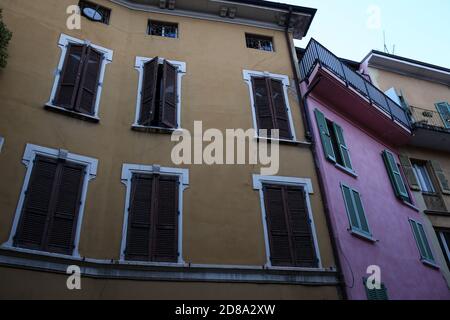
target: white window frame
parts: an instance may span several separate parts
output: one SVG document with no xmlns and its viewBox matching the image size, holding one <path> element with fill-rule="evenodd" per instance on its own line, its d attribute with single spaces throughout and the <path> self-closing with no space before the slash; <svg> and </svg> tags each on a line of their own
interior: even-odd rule
<svg viewBox="0 0 450 320">
<path fill-rule="evenodd" d="M 427 165 L 423 165 L 415 163 L 413 165 L 413 170 L 419 183 L 421 191 L 423 192 L 434 193 L 436 192 L 433 182 L 426 166 Z M 432 190 L 425 190 L 427 185 L 425 179 L 426 178 L 429 182 Z M 422 171 L 418 168 L 422 166 L 425 170 L 426 177 L 423 176 Z"/>
<path fill-rule="evenodd" d="M 438 231 L 439 236 L 445 250 L 445 252 L 444 252 L 446 255 L 448 260 L 450 261 L 450 249 L 447 244 L 447 242 L 444 235 L 444 231 Z M 450 232 L 445 232 L 448 233 Z"/>
<path fill-rule="evenodd" d="M 5 140 L 4 137 L 0 136 L 0 153 L 1 153 L 4 143 Z"/>
<path fill-rule="evenodd" d="M 290 82 L 289 77 L 285 75 L 275 74 L 267 72 L 256 71 L 250 70 L 243 70 L 243 80 L 247 83 L 249 90 L 253 123 L 253 127 L 256 131 L 256 135 L 255 138 L 262 138 L 272 140 L 284 141 L 291 142 L 297 142 L 296 132 L 291 111 L 288 94 L 288 89 L 290 86 Z M 283 85 L 284 98 L 286 103 L 289 124 L 292 136 L 292 140 L 284 139 L 276 139 L 264 137 L 259 137 L 259 129 L 257 123 L 256 107 L 254 99 L 254 95 L 252 81 L 252 77 L 267 77 L 278 80 L 282 81 Z"/>
<path fill-rule="evenodd" d="M 124 219 L 122 233 L 122 237 L 120 253 L 120 262 L 126 264 L 139 264 L 163 266 L 172 266 L 176 265 L 182 266 L 186 265 L 183 259 L 183 241 L 182 243 L 183 235 L 183 193 L 189 186 L 189 170 L 187 169 L 164 167 L 155 165 L 123 164 L 122 170 L 121 181 L 126 187 L 126 196 L 124 212 Z M 151 174 L 158 173 L 161 175 L 177 176 L 180 182 L 178 204 L 179 208 L 178 209 L 180 213 L 178 216 L 178 250 L 179 254 L 177 263 L 151 262 L 144 262 L 130 261 L 125 259 L 125 253 L 127 240 L 128 222 L 129 213 L 128 209 L 130 205 L 131 189 L 132 182 L 131 184 L 132 175 L 136 173 Z"/>
<path fill-rule="evenodd" d="M 58 44 L 61 50 L 61 54 L 57 69 L 55 71 L 55 77 L 51 93 L 49 100 L 46 104 L 46 106 L 52 108 L 64 111 L 70 113 L 81 114 L 56 105 L 54 103 L 56 96 L 57 91 L 65 61 L 68 45 L 72 43 L 77 44 L 85 45 L 89 45 L 104 55 L 103 56 L 101 67 L 99 79 L 93 116 L 89 115 L 83 114 L 82 113 L 83 117 L 91 118 L 95 120 L 100 120 L 99 115 L 99 109 L 103 85 L 106 68 L 106 65 L 112 62 L 113 56 L 113 50 L 108 49 L 94 44 L 87 40 L 82 40 L 69 36 L 65 34 L 61 34 Z"/>
<path fill-rule="evenodd" d="M 180 61 L 168 60 L 160 57 L 158 63 L 161 64 L 166 60 L 177 68 L 177 122 L 178 126 L 175 128 L 169 128 L 154 126 L 145 126 L 139 125 L 139 121 L 141 108 L 142 95 L 144 72 L 144 64 L 152 60 L 154 58 L 142 57 L 137 56 L 135 63 L 135 68 L 138 72 L 139 76 L 137 95 L 135 113 L 135 117 L 134 122 L 132 126 L 134 128 L 152 128 L 173 131 L 181 129 L 181 109 L 182 79 L 186 72 L 186 63 Z"/>
<path fill-rule="evenodd" d="M 16 210 L 12 228 L 8 241 L 1 246 L 15 250 L 51 256 L 57 256 L 81 258 L 79 251 L 79 243 L 83 218 L 89 182 L 95 178 L 97 174 L 98 160 L 90 157 L 69 153 L 65 150 L 49 148 L 31 144 L 27 144 L 22 162 L 27 168 L 24 183 L 21 192 Z M 83 185 L 80 205 L 78 215 L 78 220 L 76 226 L 76 232 L 74 242 L 75 247 L 73 251 L 72 255 L 67 255 L 54 253 L 50 253 L 45 251 L 18 248 L 14 246 L 14 239 L 22 212 L 25 198 L 25 193 L 28 188 L 29 181 L 33 170 L 35 157 L 39 155 L 51 158 L 58 159 L 61 153 L 65 155 L 65 159 L 70 162 L 82 165 L 85 167 L 85 175 Z"/>
<path fill-rule="evenodd" d="M 322 269 L 322 265 L 316 229 L 310 201 L 310 195 L 315 193 L 314 192 L 311 179 L 307 178 L 301 178 L 277 176 L 266 176 L 253 174 L 253 189 L 259 191 L 261 209 L 263 224 L 263 228 L 265 244 L 266 260 L 265 268 L 272 269 L 288 270 L 292 269 L 296 270 L 301 269 L 311 269 L 313 270 Z M 311 222 L 311 231 L 313 239 L 314 247 L 318 261 L 318 268 L 284 267 L 273 266 L 270 259 L 270 246 L 268 233 L 267 216 L 263 188 L 264 183 L 286 186 L 295 186 L 304 188 L 306 197 L 306 203 L 308 215 Z"/>
</svg>

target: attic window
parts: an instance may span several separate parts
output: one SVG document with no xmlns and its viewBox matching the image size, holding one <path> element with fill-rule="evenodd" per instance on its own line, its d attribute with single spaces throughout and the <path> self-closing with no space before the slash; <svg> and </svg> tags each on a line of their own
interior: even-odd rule
<svg viewBox="0 0 450 320">
<path fill-rule="evenodd" d="M 95 22 L 99 22 L 105 24 L 109 24 L 111 10 L 107 8 L 91 2 L 83 0 L 79 0 L 79 6 L 82 16 L 83 16 L 90 20 Z"/>
<path fill-rule="evenodd" d="M 265 36 L 258 35 L 246 34 L 246 44 L 248 48 L 256 49 L 265 51 L 274 52 L 273 39 L 274 38 Z"/>
<path fill-rule="evenodd" d="M 151 35 L 164 37 L 173 38 L 178 38 L 178 24 L 174 23 L 157 21 L 149 21 L 148 28 L 148 34 Z"/>
</svg>

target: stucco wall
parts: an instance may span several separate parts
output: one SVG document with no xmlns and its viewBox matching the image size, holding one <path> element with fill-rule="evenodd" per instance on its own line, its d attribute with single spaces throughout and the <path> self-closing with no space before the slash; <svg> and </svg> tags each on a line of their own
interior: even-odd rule
<svg viewBox="0 0 450 320">
<path fill-rule="evenodd" d="M 310 117 L 313 121 L 313 128 L 318 141 L 317 145 L 321 170 L 324 176 L 335 232 L 338 238 L 338 244 L 350 299 L 366 299 L 366 294 L 363 285 L 362 278 L 367 275 L 366 270 L 369 265 L 378 265 L 381 269 L 381 277 L 387 288 L 390 299 L 450 299 L 450 294 L 440 271 L 425 265 L 420 261 L 420 257 L 408 219 L 422 220 L 421 214 L 407 206 L 396 198 L 381 155 L 383 150 L 388 149 L 396 153 L 396 150 L 362 130 L 363 125 L 354 123 L 335 112 L 332 106 L 324 104 L 310 95 L 308 99 Z M 315 118 L 314 112 L 316 108 L 323 112 L 327 118 L 342 126 L 354 168 L 358 177 L 356 178 L 336 168 L 335 165 L 325 159 Z M 348 231 L 349 223 L 340 186 L 341 182 L 359 191 L 361 195 L 367 218 L 373 237 L 378 241 L 374 243 L 354 236 Z"/>
<path fill-rule="evenodd" d="M 293 76 L 289 61 L 288 47 L 282 32 L 233 24 L 133 11 L 104 0 L 95 1 L 112 9 L 110 25 L 94 23 L 82 18 L 82 30 L 66 30 L 66 9 L 73 1 L 50 0 L 40 1 L 18 0 L 0 0 L 5 22 L 13 32 L 8 67 L 0 73 L 0 135 L 5 136 L 5 144 L 0 155 L 0 174 L 3 178 L 0 184 L 0 244 L 8 239 L 26 168 L 21 162 L 26 143 L 31 143 L 53 148 L 62 148 L 74 153 L 97 158 L 99 162 L 98 176 L 89 185 L 80 242 L 80 255 L 98 259 L 119 259 L 124 211 L 125 187 L 120 180 L 122 163 L 152 164 L 173 167 L 170 156 L 173 145 L 169 135 L 135 132 L 130 129 L 135 117 L 138 74 L 134 68 L 135 56 L 158 57 L 187 62 L 187 73 L 182 82 L 181 126 L 192 131 L 194 120 L 202 120 L 204 129 L 251 128 L 253 124 L 248 86 L 243 79 L 242 69 L 255 70 L 287 75 L 292 81 Z M 252 189 L 252 174 L 259 174 L 259 166 L 248 165 L 234 166 L 186 166 L 189 170 L 190 186 L 184 193 L 183 224 L 183 258 L 188 263 L 263 265 L 266 261 L 259 193 Z M 107 66 L 99 112 L 100 124 L 93 124 L 47 111 L 43 107 L 49 98 L 54 79 L 53 74 L 62 53 L 56 44 L 62 33 L 114 50 L 113 62 Z M 323 267 L 335 267 L 311 153 L 307 147 L 284 145 L 280 147 L 281 167 L 278 175 L 311 178 L 315 191 L 311 199 Z M 180 39 L 146 36 L 148 18 L 179 23 Z M 262 34 L 274 37 L 276 52 L 272 53 L 245 48 L 245 32 Z M 304 140 L 304 132 L 295 91 L 290 88 L 289 98 L 298 140 Z"/>
</svg>

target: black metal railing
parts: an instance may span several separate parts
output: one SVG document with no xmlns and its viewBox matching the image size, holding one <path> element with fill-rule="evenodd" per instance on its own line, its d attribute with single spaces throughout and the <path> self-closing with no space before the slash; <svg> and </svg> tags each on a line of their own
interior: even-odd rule
<svg viewBox="0 0 450 320">
<path fill-rule="evenodd" d="M 376 105 L 387 113 L 391 115 L 391 118 L 409 129 L 411 128 L 409 117 L 406 111 L 371 83 L 344 63 L 335 55 L 315 40 L 311 39 L 300 62 L 301 81 L 307 79 L 311 74 L 318 63 L 330 71 L 336 76 L 345 82 L 347 86 L 350 86 L 370 101 L 370 103 Z"/>
<path fill-rule="evenodd" d="M 410 106 L 412 117 L 414 122 L 414 126 L 423 127 L 432 127 L 441 129 L 450 132 L 450 122 L 444 124 L 444 121 L 440 114 L 436 111 L 421 108 L 412 106 Z"/>
</svg>

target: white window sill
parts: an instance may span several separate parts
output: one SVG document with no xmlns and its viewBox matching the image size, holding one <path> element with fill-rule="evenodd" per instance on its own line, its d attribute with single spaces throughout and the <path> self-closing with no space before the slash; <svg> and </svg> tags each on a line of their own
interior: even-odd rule
<svg viewBox="0 0 450 320">
<path fill-rule="evenodd" d="M 307 267 L 290 267 L 274 266 L 268 265 L 266 264 L 263 268 L 264 270 L 283 271 L 299 271 L 297 272 L 306 271 L 313 271 L 320 272 L 331 271 L 335 271 L 337 270 L 331 269 L 326 269 L 319 267 L 315 268 Z"/>
<path fill-rule="evenodd" d="M 352 235 L 363 240 L 365 240 L 369 242 L 374 243 L 378 242 L 378 240 L 374 239 L 372 236 L 361 232 L 357 230 L 352 229 L 348 229 L 348 230 L 350 233 Z"/>
<path fill-rule="evenodd" d="M 170 128 L 151 126 L 144 126 L 136 124 L 133 124 L 131 128 L 132 130 L 141 132 L 154 133 L 171 134 L 175 132 L 182 132 L 182 129 L 180 128 Z"/>
<path fill-rule="evenodd" d="M 96 123 L 100 122 L 100 118 L 98 116 L 94 116 L 76 112 L 66 109 L 65 108 L 53 105 L 54 104 L 47 103 L 44 107 L 48 110 L 53 111 L 71 116 L 72 117 L 91 122 Z"/>
<path fill-rule="evenodd" d="M 279 143 L 279 144 L 283 144 L 300 145 L 311 145 L 311 143 L 309 142 L 295 140 L 281 139 L 277 139 L 265 137 L 257 136 L 255 138 L 257 141 L 262 140 L 271 141 L 275 141 Z"/>
<path fill-rule="evenodd" d="M 15 252 L 30 254 L 40 256 L 51 257 L 69 260 L 77 261 L 81 261 L 84 259 L 79 256 L 71 255 L 66 255 L 62 254 L 36 250 L 31 249 L 27 249 L 13 246 L 9 244 L 4 244 L 0 246 L 0 249 Z"/>
<path fill-rule="evenodd" d="M 421 259 L 421 262 L 425 265 L 429 267 L 431 267 L 435 269 L 438 269 L 439 271 L 440 267 L 434 262 L 432 262 L 430 261 L 425 259 Z"/>
<path fill-rule="evenodd" d="M 355 171 L 352 170 L 341 165 L 337 163 L 335 163 L 335 167 L 344 172 L 345 173 L 349 174 L 350 175 L 355 178 L 359 177 L 358 176 Z"/>
<path fill-rule="evenodd" d="M 404 200 L 401 200 L 403 203 L 405 205 L 417 212 L 421 212 L 419 211 L 421 210 L 412 204 Z"/>
</svg>

